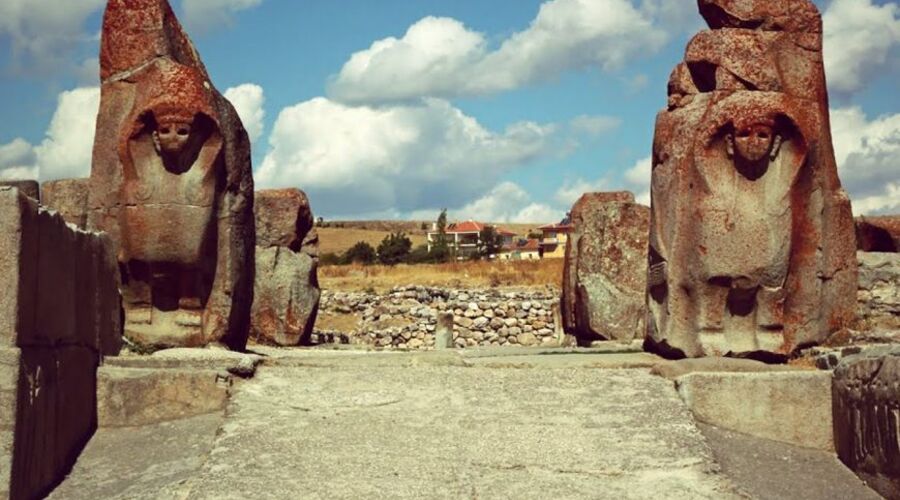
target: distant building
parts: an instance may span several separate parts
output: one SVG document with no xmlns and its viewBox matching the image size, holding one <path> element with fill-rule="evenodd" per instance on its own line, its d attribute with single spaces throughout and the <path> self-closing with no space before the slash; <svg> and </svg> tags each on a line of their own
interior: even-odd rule
<svg viewBox="0 0 900 500">
<path fill-rule="evenodd" d="M 544 226 L 539 228 L 542 234 L 540 242 L 540 250 L 541 258 L 564 258 L 566 245 L 569 235 L 573 229 L 570 215 L 568 214 L 560 223 Z"/>
<path fill-rule="evenodd" d="M 450 224 L 446 229 L 445 233 L 449 247 L 455 252 L 458 258 L 467 258 L 477 253 L 481 243 L 481 233 L 487 225 L 476 221 L 469 220 L 464 222 Z M 493 226 L 503 240 L 502 247 L 512 246 L 516 234 L 498 227 Z M 440 235 L 439 231 L 433 225 L 433 229 L 427 233 L 427 241 L 428 251 L 430 252 L 437 241 Z"/>
<path fill-rule="evenodd" d="M 519 239 L 512 244 L 503 247 L 499 256 L 500 260 L 537 260 L 541 259 L 541 241 L 537 239 Z"/>
</svg>

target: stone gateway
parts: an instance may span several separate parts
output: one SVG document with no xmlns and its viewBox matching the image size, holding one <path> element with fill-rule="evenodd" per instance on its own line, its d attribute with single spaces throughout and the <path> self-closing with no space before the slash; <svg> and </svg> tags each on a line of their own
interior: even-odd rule
<svg viewBox="0 0 900 500">
<path fill-rule="evenodd" d="M 102 87 L 88 202 L 88 227 L 108 232 L 115 241 L 122 270 L 126 336 L 138 344 L 160 346 L 197 346 L 219 341 L 236 350 L 246 347 L 253 294 L 255 238 L 250 143 L 235 109 L 213 86 L 202 62 L 166 0 L 113 0 L 108 3 L 103 21 L 100 59 Z"/>
<path fill-rule="evenodd" d="M 764 1 L 700 0 L 700 12 L 712 29 L 696 34 L 687 47 L 685 60 L 675 68 L 668 85 L 668 108 L 658 115 L 653 151 L 652 206 L 649 260 L 648 303 L 651 312 L 647 348 L 671 357 L 693 357 L 764 351 L 783 354 L 821 342 L 853 321 L 856 283 L 855 241 L 850 202 L 838 179 L 831 138 L 822 55 L 822 28 L 820 14 L 809 0 Z"/>
</svg>

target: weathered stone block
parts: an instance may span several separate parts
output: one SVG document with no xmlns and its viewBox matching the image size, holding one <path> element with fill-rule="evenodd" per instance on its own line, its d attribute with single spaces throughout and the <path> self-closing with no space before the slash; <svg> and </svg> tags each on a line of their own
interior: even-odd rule
<svg viewBox="0 0 900 500">
<path fill-rule="evenodd" d="M 256 277 L 252 318 L 252 337 L 259 343 L 274 343 L 280 345 L 297 345 L 308 342 L 317 316 L 320 294 L 317 277 L 317 259 L 303 252 L 295 252 L 286 247 L 259 247 L 256 254 Z"/>
<path fill-rule="evenodd" d="M 643 337 L 646 330 L 646 305 L 645 298 L 647 278 L 646 254 L 648 245 L 649 219 L 649 208 L 635 203 L 633 194 L 626 193 L 586 193 L 572 208 L 571 216 L 574 229 L 567 241 L 563 283 L 562 308 L 563 322 L 566 332 L 575 336 L 580 344 L 587 345 L 596 340 L 613 340 L 628 341 Z"/>
<path fill-rule="evenodd" d="M 856 268 L 851 203 L 838 178 L 828 121 L 827 95 L 822 54 L 821 18 L 811 1 L 770 2 L 759 0 L 701 0 L 700 10 L 713 30 L 701 32 L 689 43 L 684 62 L 673 71 L 668 85 L 668 108 L 658 115 L 654 140 L 651 191 L 653 206 L 650 235 L 648 301 L 651 314 L 646 347 L 671 358 L 741 353 L 749 355 L 789 354 L 804 346 L 817 344 L 850 325 L 855 316 Z"/>
<path fill-rule="evenodd" d="M 0 347 L 15 347 L 21 342 L 34 337 L 37 297 L 38 259 L 38 206 L 36 201 L 25 196 L 16 189 L 7 187 L 0 187 L 0 232 L 3 236 L 0 240 L 0 285 L 3 289 L 0 299 Z"/>
<path fill-rule="evenodd" d="M 868 485 L 889 499 L 900 498 L 900 420 L 900 347 L 867 350 L 862 353 L 844 358 L 834 373 L 833 392 L 834 430 L 836 448 L 840 460 L 869 484 Z"/>
<path fill-rule="evenodd" d="M 317 316 L 320 293 L 317 275 L 318 261 L 318 237 L 313 225 L 313 217 L 306 194 L 297 189 L 262 190 L 256 193 L 255 210 L 257 233 L 256 270 L 251 325 L 251 335 L 258 342 L 282 345 L 296 345 L 308 342 Z"/>
<path fill-rule="evenodd" d="M 231 382 L 230 376 L 215 370 L 198 370 L 122 368 L 103 366 L 98 371 L 97 407 L 99 427 L 131 427 L 190 417 L 224 410 Z"/>
<path fill-rule="evenodd" d="M 859 251 L 866 252 L 900 252 L 900 215 L 890 215 L 888 216 L 868 216 L 856 218 L 856 229 L 857 247 Z"/>
<path fill-rule="evenodd" d="M 10 483 L 12 475 L 12 464 L 14 437 L 16 418 L 21 353 L 19 349 L 13 348 L 0 347 L 0 498 L 9 498 Z"/>
<path fill-rule="evenodd" d="M 676 386 L 680 395 L 699 421 L 727 429 L 759 437 L 806 447 L 833 451 L 832 422 L 831 373 L 818 371 L 787 371 L 764 373 L 693 373 L 676 378 Z"/>
<path fill-rule="evenodd" d="M 40 240 L 40 249 L 38 253 L 37 299 L 36 306 L 39 313 L 36 318 L 35 335 L 26 343 L 20 342 L 19 346 L 32 345 L 74 344 L 78 342 L 77 334 L 76 299 L 80 294 L 76 281 L 76 256 L 81 257 L 77 248 L 77 235 L 66 223 L 59 214 L 41 208 L 38 214 L 38 228 Z"/>
<path fill-rule="evenodd" d="M 858 309 L 858 319 L 856 329 L 870 331 L 900 329 L 900 253 L 890 253 L 858 252 L 859 272 Z"/>
<path fill-rule="evenodd" d="M 256 191 L 254 207 L 257 235 L 257 247 L 287 247 L 294 251 L 300 251 L 308 236 L 312 237 L 310 241 L 316 237 L 314 226 L 313 216 L 307 196 L 303 191 L 296 189 L 273 189 Z"/>
<path fill-rule="evenodd" d="M 40 201 L 39 185 L 37 181 L 33 180 L 16 180 L 14 181 L 0 181 L 0 187 L 5 187 L 16 188 L 24 195 L 36 201 Z"/>
<path fill-rule="evenodd" d="M 166 0 L 148 0 L 132 2 L 109 2 L 104 15 L 101 42 L 101 96 L 90 181 L 87 221 L 89 228 L 106 231 L 113 240 L 123 272 L 125 331 L 136 343 L 160 346 L 190 346 L 219 342 L 239 351 L 245 347 L 248 335 L 253 292 L 255 238 L 250 143 L 234 107 L 214 88 L 202 62 Z"/>
<path fill-rule="evenodd" d="M 41 186 L 41 204 L 46 207 L 59 213 L 67 223 L 73 224 L 82 229 L 86 227 L 89 189 L 89 178 L 69 179 L 44 182 Z"/>
</svg>

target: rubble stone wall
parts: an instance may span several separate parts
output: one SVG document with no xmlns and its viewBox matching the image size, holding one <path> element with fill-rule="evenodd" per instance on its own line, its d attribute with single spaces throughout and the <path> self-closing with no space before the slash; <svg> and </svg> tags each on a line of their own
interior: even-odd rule
<svg viewBox="0 0 900 500">
<path fill-rule="evenodd" d="M 121 345 L 121 305 L 118 268 L 111 241 L 106 235 L 81 231 L 66 223 L 58 213 L 42 209 L 36 201 L 9 187 L 0 187 L 0 274 L 3 292 L 0 296 L 0 498 L 40 498 L 63 478 L 96 428 L 96 372 L 101 356 L 118 354 Z"/>
<path fill-rule="evenodd" d="M 554 346 L 560 343 L 558 308 L 559 291 L 551 288 L 535 290 L 460 290 L 414 286 L 396 287 L 385 295 L 323 291 L 320 308 L 324 314 L 357 315 L 360 319 L 358 327 L 354 332 L 315 331 L 313 341 L 323 342 L 337 340 L 338 335 L 343 341 L 358 344 L 368 344 L 380 348 L 419 349 L 434 347 L 438 313 L 452 312 L 454 320 L 454 345 L 458 348 L 493 345 Z"/>
</svg>

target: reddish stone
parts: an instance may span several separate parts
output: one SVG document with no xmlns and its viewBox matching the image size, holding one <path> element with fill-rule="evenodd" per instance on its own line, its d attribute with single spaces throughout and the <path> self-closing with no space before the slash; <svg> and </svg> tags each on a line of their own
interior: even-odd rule
<svg viewBox="0 0 900 500">
<path fill-rule="evenodd" d="M 254 208 L 256 220 L 257 246 L 262 247 L 287 247 L 294 251 L 300 250 L 306 237 L 316 238 L 312 213 L 308 199 L 305 193 L 298 189 L 272 189 L 256 191 Z"/>
<path fill-rule="evenodd" d="M 620 192 L 616 193 L 587 193 L 576 202 L 571 211 L 571 218 L 574 228 L 567 241 L 561 304 L 564 330 L 575 336 L 580 344 L 586 345 L 595 340 L 610 340 L 627 341 L 643 338 L 646 327 L 646 253 L 648 245 L 649 209 L 634 202 L 633 193 Z"/>
<path fill-rule="evenodd" d="M 658 115 L 654 142 L 648 300 L 651 316 L 646 347 L 673 357 L 768 351 L 785 354 L 804 346 L 821 342 L 853 321 L 856 284 L 856 265 L 850 202 L 838 179 L 830 133 L 826 86 L 821 54 L 821 21 L 814 5 L 807 0 L 772 2 L 760 0 L 699 0 L 701 13 L 714 30 L 701 32 L 689 43 L 684 62 L 676 67 L 669 82 L 669 108 Z"/>
<path fill-rule="evenodd" d="M 900 252 L 900 215 L 891 215 L 887 216 L 872 216 L 858 217 L 856 220 L 856 227 L 857 247 L 859 251 L 870 252 Z"/>
<path fill-rule="evenodd" d="M 139 344 L 194 346 L 219 341 L 235 349 L 244 349 L 249 330 L 249 317 L 253 294 L 254 250 L 253 186 L 248 136 L 231 104 L 214 88 L 201 61 L 166 0 L 110 0 L 104 16 L 100 58 L 102 86 L 88 201 L 88 226 L 107 231 L 115 243 L 123 270 L 127 336 Z"/>
</svg>

